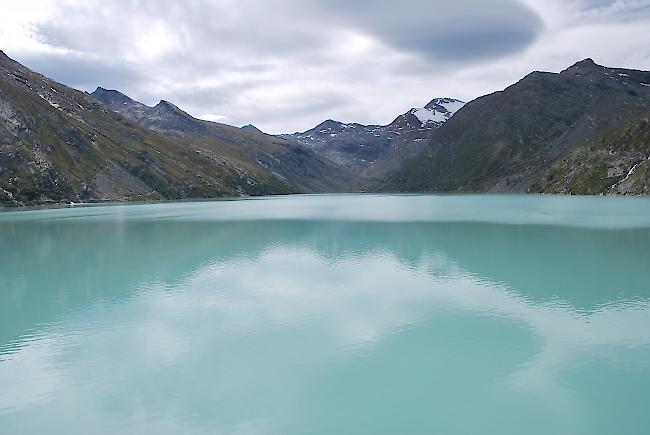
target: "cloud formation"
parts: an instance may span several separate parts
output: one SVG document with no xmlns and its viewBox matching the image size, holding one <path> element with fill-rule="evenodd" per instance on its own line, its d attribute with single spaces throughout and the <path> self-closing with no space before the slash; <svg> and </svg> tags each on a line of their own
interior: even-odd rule
<svg viewBox="0 0 650 435">
<path fill-rule="evenodd" d="M 406 7 L 402 3 L 391 0 L 359 0 L 351 3 L 343 0 L 316 1 L 338 12 L 341 19 L 351 28 L 357 28 L 370 34 L 396 49 L 417 54 L 434 63 L 470 62 L 504 55 L 521 50 L 531 43 L 540 32 L 542 25 L 540 17 L 527 7 L 513 0 L 492 0 L 487 8 L 483 0 L 466 0 L 454 2 L 428 1 L 413 2 Z"/>
<path fill-rule="evenodd" d="M 251 0 L 127 1 L 26 0 L 5 7 L 0 18 L 0 48 L 26 65 L 68 85 L 92 92 L 95 87 L 115 88 L 150 105 L 161 99 L 172 101 L 195 116 L 216 119 L 239 126 L 250 122 L 270 132 L 288 132 L 307 129 L 328 118 L 369 123 L 384 123 L 413 106 L 421 106 L 434 97 L 447 96 L 468 100 L 505 87 L 533 69 L 560 70 L 581 58 L 590 57 L 603 64 L 650 69 L 650 0 L 459 0 L 454 2 L 415 0 L 406 4 L 390 0 L 303 0 Z"/>
</svg>

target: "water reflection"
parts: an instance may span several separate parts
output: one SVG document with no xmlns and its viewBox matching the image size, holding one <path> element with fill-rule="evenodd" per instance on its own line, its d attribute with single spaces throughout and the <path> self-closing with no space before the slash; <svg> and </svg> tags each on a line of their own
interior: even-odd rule
<svg viewBox="0 0 650 435">
<path fill-rule="evenodd" d="M 97 428 L 95 432 L 218 433 L 372 433 L 469 432 L 520 433 L 523 423 L 530 433 L 610 433 L 625 428 L 640 434 L 650 423 L 642 406 L 649 383 L 650 307 L 649 230 L 457 222 L 370 222 L 323 220 L 286 220 L 213 221 L 178 218 L 169 219 L 105 219 L 4 222 L 0 230 L 1 251 L 0 296 L 0 383 L 7 394 L 0 395 L 0 423 L 12 433 L 65 431 L 71 427 Z M 608 390 L 609 401 L 595 386 Z"/>
</svg>

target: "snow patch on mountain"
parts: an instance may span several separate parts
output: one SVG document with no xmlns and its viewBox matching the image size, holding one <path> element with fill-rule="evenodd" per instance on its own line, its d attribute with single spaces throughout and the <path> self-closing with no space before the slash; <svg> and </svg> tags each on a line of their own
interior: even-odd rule
<svg viewBox="0 0 650 435">
<path fill-rule="evenodd" d="M 415 115 L 419 119 L 422 124 L 432 123 L 444 123 L 447 119 L 446 113 L 440 112 L 434 110 L 423 108 L 418 109 L 412 109 L 411 113 Z"/>
<path fill-rule="evenodd" d="M 437 101 L 440 101 L 439 105 L 445 108 L 452 116 L 466 104 L 465 102 L 459 100 L 449 99 L 444 99 L 440 100 Z"/>
<path fill-rule="evenodd" d="M 440 125 L 448 120 L 459 110 L 466 104 L 462 101 L 449 98 L 439 98 L 433 100 L 423 108 L 417 108 L 411 109 L 410 113 L 417 117 L 420 122 L 424 125 L 433 123 L 439 125 Z"/>
</svg>

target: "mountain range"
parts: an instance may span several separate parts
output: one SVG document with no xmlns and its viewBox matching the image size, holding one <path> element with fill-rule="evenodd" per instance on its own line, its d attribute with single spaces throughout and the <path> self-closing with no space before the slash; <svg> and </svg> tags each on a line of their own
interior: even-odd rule
<svg viewBox="0 0 650 435">
<path fill-rule="evenodd" d="M 604 67 L 586 59 L 559 73 L 533 72 L 507 89 L 477 99 L 469 103 L 436 131 L 421 154 L 391 175 L 381 189 L 386 190 L 430 192 L 443 191 L 536 192 L 588 194 L 611 193 L 647 194 L 650 183 L 648 176 L 650 149 L 647 133 L 647 120 L 650 113 L 650 72 Z M 631 170 L 630 179 L 621 183 Z"/>
<path fill-rule="evenodd" d="M 14 206 L 46 203 L 198 198 L 229 196 L 360 191 L 411 192 L 469 191 L 589 194 L 648 194 L 650 189 L 650 72 L 599 66 L 588 58 L 559 73 L 534 72 L 504 90 L 465 103 L 452 98 L 436 98 L 423 107 L 406 111 L 388 125 L 366 125 L 328 120 L 305 132 L 272 136 L 249 124 L 241 128 L 194 118 L 171 102 L 162 101 L 151 108 L 117 91 L 100 88 L 90 94 L 62 85 L 17 63 L 0 51 L 0 203 Z"/>
<path fill-rule="evenodd" d="M 163 102 L 152 108 L 123 100 L 120 105 L 130 107 L 128 116 L 122 116 L 89 94 L 70 88 L 32 71 L 0 52 L 0 202 L 11 205 L 88 201 L 113 201 L 259 195 L 341 190 L 341 186 L 348 181 L 347 173 L 302 145 L 272 136 L 199 120 L 193 118 L 170 103 Z M 106 92 L 118 99 L 124 96 Z"/>
<path fill-rule="evenodd" d="M 454 115 L 465 103 L 451 98 L 436 98 L 422 108 L 414 108 L 398 116 L 390 125 L 364 125 L 356 123 L 344 123 L 332 120 L 328 120 L 305 132 L 281 135 L 286 139 L 302 143 L 318 154 L 337 164 L 350 169 L 359 179 L 360 185 L 370 190 L 379 183 L 387 174 L 400 168 L 403 163 L 419 154 L 425 147 L 433 132 Z"/>
<path fill-rule="evenodd" d="M 207 153 L 248 168 L 252 171 L 270 175 L 285 184 L 286 188 L 276 190 L 269 193 L 284 193 L 288 191 L 296 193 L 341 191 L 351 177 L 342 167 L 319 156 L 309 148 L 298 143 L 274 136 L 265 134 L 255 127 L 250 125 L 239 128 L 224 124 L 194 118 L 171 103 L 163 100 L 153 107 L 138 102 L 115 90 L 107 90 L 99 87 L 90 95 L 109 109 L 141 127 L 159 133 L 169 140 L 195 149 L 200 153 Z"/>
</svg>

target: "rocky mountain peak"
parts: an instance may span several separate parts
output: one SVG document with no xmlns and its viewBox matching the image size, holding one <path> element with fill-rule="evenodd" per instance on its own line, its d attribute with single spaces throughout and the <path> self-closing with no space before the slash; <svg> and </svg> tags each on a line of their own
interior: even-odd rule
<svg viewBox="0 0 650 435">
<path fill-rule="evenodd" d="M 583 60 L 576 63 L 567 69 L 561 72 L 567 74 L 583 75 L 605 68 L 595 63 L 592 58 L 587 58 Z"/>
<path fill-rule="evenodd" d="M 97 99 L 104 100 L 108 100 L 112 103 L 121 102 L 127 103 L 129 102 L 133 102 L 133 100 L 127 96 L 116 90 L 106 89 L 102 87 L 97 87 L 95 91 L 90 94 Z"/>
<path fill-rule="evenodd" d="M 328 119 L 317 126 L 312 130 L 321 130 L 335 128 L 341 128 L 339 127 L 343 125 L 341 122 L 330 119 Z"/>
<path fill-rule="evenodd" d="M 21 66 L 8 56 L 1 49 L 0 51 L 0 65 L 2 65 L 6 67 L 10 67 L 14 68 L 19 67 Z"/>
<path fill-rule="evenodd" d="M 428 103 L 428 104 L 424 106 L 424 108 L 429 109 L 433 109 L 442 107 L 448 110 L 446 106 L 458 103 L 464 104 L 465 103 L 461 101 L 453 98 L 444 97 L 442 98 L 435 98 Z"/>
<path fill-rule="evenodd" d="M 241 127 L 242 130 L 253 131 L 253 132 L 262 133 L 262 131 L 258 128 L 252 124 L 248 124 Z"/>
<path fill-rule="evenodd" d="M 174 111 L 182 111 L 177 106 L 170 102 L 165 100 L 160 100 L 160 102 L 154 107 L 159 108 L 163 108 L 168 109 Z"/>
<path fill-rule="evenodd" d="M 423 125 L 431 124 L 440 125 L 449 119 L 461 108 L 466 104 L 462 101 L 451 98 L 435 98 L 428 103 L 424 108 L 417 108 L 411 109 L 410 113 L 416 116 Z"/>
<path fill-rule="evenodd" d="M 374 183 L 376 179 L 382 179 L 389 173 L 397 169 L 407 160 L 414 157 L 425 147 L 434 131 L 449 119 L 465 104 L 461 100 L 450 98 L 434 98 L 425 107 L 415 108 L 397 116 L 389 125 L 366 125 L 355 123 L 343 123 L 330 119 L 305 132 L 283 135 L 281 137 L 307 146 L 322 156 L 336 164 L 350 169 L 360 176 L 361 185 Z"/>
<path fill-rule="evenodd" d="M 578 67 L 576 66 L 585 67 L 591 68 L 599 66 L 599 65 L 596 64 L 594 60 L 590 58 L 583 59 L 585 60 L 580 61 L 573 65 L 573 67 Z"/>
</svg>

